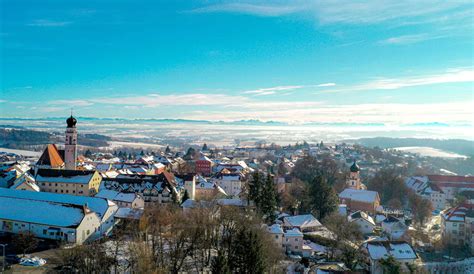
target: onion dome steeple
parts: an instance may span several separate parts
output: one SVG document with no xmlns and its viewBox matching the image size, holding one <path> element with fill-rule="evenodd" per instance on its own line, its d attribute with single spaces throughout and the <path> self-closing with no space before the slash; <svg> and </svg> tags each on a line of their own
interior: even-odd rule
<svg viewBox="0 0 474 274">
<path fill-rule="evenodd" d="M 76 118 L 73 117 L 71 113 L 71 116 L 66 120 L 67 124 L 68 129 L 69 128 L 73 128 L 75 127 L 77 122 Z"/>
<path fill-rule="evenodd" d="M 359 166 L 357 164 L 355 159 L 352 165 L 351 164 L 350 171 L 353 172 L 359 172 L 360 170 Z"/>
</svg>

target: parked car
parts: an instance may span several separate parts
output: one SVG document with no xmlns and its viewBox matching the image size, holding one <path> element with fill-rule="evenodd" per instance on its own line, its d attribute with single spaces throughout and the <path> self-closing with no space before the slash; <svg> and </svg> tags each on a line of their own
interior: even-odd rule
<svg viewBox="0 0 474 274">
<path fill-rule="evenodd" d="M 38 257 L 32 257 L 30 258 L 26 257 L 21 259 L 19 264 L 25 266 L 35 266 L 35 267 L 44 265 L 46 262 L 47 261 L 43 259 Z"/>
</svg>

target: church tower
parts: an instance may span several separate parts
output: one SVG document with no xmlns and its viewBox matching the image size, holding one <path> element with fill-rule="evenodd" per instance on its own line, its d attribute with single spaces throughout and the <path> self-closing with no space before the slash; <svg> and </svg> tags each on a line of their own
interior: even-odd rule
<svg viewBox="0 0 474 274">
<path fill-rule="evenodd" d="M 363 189 L 360 178 L 360 173 L 359 175 L 360 169 L 355 160 L 354 161 L 351 167 L 350 168 L 350 174 L 348 179 L 347 180 L 347 187 L 353 189 L 359 189 L 357 190 Z"/>
<path fill-rule="evenodd" d="M 77 132 L 76 125 L 77 121 L 72 115 L 65 121 L 67 122 L 65 145 L 64 159 L 65 165 L 65 169 L 70 170 L 75 170 L 76 168 L 77 152 Z"/>
</svg>

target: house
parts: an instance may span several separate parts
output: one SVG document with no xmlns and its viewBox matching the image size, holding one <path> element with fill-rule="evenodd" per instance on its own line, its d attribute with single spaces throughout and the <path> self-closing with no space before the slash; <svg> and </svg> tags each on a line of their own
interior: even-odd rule
<svg viewBox="0 0 474 274">
<path fill-rule="evenodd" d="M 35 176 L 36 184 L 40 187 L 41 191 L 46 192 L 61 193 L 82 196 L 94 196 L 98 191 L 102 178 L 97 171 L 75 170 L 53 169 L 38 169 Z"/>
<path fill-rule="evenodd" d="M 344 263 L 340 262 L 326 262 L 322 263 L 318 263 L 317 265 L 311 267 L 309 273 L 322 274 L 346 273 L 351 273 L 349 268 L 346 267 Z"/>
<path fill-rule="evenodd" d="M 458 206 L 447 209 L 441 212 L 441 224 L 442 238 L 445 243 L 456 246 L 469 246 L 472 252 L 474 252 L 474 204 L 467 200 L 466 202 Z"/>
<path fill-rule="evenodd" d="M 90 197 L 17 190 L 7 189 L 0 189 L 0 208 L 10 208 L 13 210 L 0 210 L 0 231 L 4 232 L 13 233 L 28 232 L 33 233 L 36 237 L 63 241 L 80 244 L 90 239 L 96 239 L 105 235 L 109 235 L 115 225 L 114 216 L 118 208 L 114 203 L 105 199 Z"/>
<path fill-rule="evenodd" d="M 411 245 L 404 241 L 377 240 L 364 242 L 363 247 L 364 251 L 368 253 L 370 264 L 370 273 L 375 274 L 384 274 L 383 269 L 380 263 L 380 259 L 385 259 L 391 256 L 398 262 L 400 263 L 403 269 L 407 270 L 407 264 L 413 264 L 418 257 L 415 251 Z"/>
<path fill-rule="evenodd" d="M 405 234 L 408 229 L 407 225 L 401 220 L 393 216 L 389 215 L 381 222 L 382 231 L 386 233 L 391 240 L 398 240 L 402 238 Z"/>
<path fill-rule="evenodd" d="M 455 199 L 457 194 L 466 191 L 470 191 L 474 190 L 474 176 L 431 175 L 425 176 L 413 176 L 408 178 L 405 182 L 406 186 L 408 187 L 424 198 L 429 199 L 435 209 L 442 210 L 449 206 L 449 202 Z"/>
<path fill-rule="evenodd" d="M 297 228 L 287 230 L 284 234 L 284 240 L 283 244 L 285 247 L 287 252 L 295 253 L 298 254 L 302 254 L 303 250 L 303 233 Z"/>
<path fill-rule="evenodd" d="M 206 176 L 210 176 L 212 172 L 212 168 L 214 163 L 206 156 L 205 155 L 201 155 L 201 157 L 197 160 L 195 162 L 195 171 L 198 175 L 199 174 Z"/>
<path fill-rule="evenodd" d="M 145 202 L 143 198 L 140 194 L 136 193 L 122 193 L 114 190 L 102 189 L 94 196 L 100 198 L 104 198 L 112 201 L 117 204 L 120 208 L 124 207 L 131 208 L 144 208 L 145 204 Z"/>
<path fill-rule="evenodd" d="M 213 177 L 210 180 L 223 189 L 226 194 L 233 197 L 237 197 L 241 194 L 242 190 L 245 180 L 245 176 L 240 172 L 236 170 L 223 169 Z"/>
<path fill-rule="evenodd" d="M 267 229 L 276 245 L 280 247 L 284 247 L 284 232 L 280 224 L 273 224 Z"/>
<path fill-rule="evenodd" d="M 113 190 L 124 193 L 139 193 L 143 198 L 145 202 L 145 205 L 149 203 L 169 203 L 178 196 L 177 181 L 173 174 L 166 171 L 156 175 L 146 175 L 122 174 L 114 178 L 104 178 L 100 189 L 106 189 Z"/>
<path fill-rule="evenodd" d="M 365 235 L 373 233 L 374 229 L 376 226 L 375 222 L 374 222 L 373 218 L 366 213 L 362 211 L 357 211 L 348 216 L 348 220 L 349 222 L 357 224 L 361 233 Z"/>
<path fill-rule="evenodd" d="M 26 172 L 25 172 L 13 182 L 13 185 L 9 188 L 12 189 L 21 190 L 34 191 L 39 192 L 40 190 L 39 186 L 36 183 L 34 179 L 31 175 Z"/>
<path fill-rule="evenodd" d="M 363 190 L 347 188 L 339 194 L 340 204 L 346 204 L 350 211 L 364 211 L 375 215 L 377 209 L 380 205 L 380 197 L 376 191 Z"/>
<path fill-rule="evenodd" d="M 195 186 L 196 199 L 203 199 L 222 198 L 228 195 L 227 194 L 219 185 L 212 181 L 209 181 L 202 177 L 203 176 L 197 176 L 198 180 L 196 181 Z"/>
<path fill-rule="evenodd" d="M 283 227 L 286 229 L 291 229 L 296 228 L 300 231 L 304 233 L 305 232 L 309 232 L 316 231 L 323 226 L 321 224 L 313 215 L 309 214 L 305 214 L 307 215 L 300 215 L 285 217 L 283 219 Z"/>
</svg>

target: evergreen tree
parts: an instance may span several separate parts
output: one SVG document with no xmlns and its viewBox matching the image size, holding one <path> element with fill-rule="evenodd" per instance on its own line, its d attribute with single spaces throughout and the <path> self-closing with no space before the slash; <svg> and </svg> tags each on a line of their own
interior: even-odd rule
<svg viewBox="0 0 474 274">
<path fill-rule="evenodd" d="M 143 150 L 142 151 L 141 149 L 140 156 L 144 156 L 145 154 Z"/>
<path fill-rule="evenodd" d="M 117 152 L 118 151 L 114 150 L 113 155 L 115 157 L 117 157 Z"/>
<path fill-rule="evenodd" d="M 92 155 L 92 153 L 88 148 L 85 153 L 85 157 L 90 158 Z"/>
<path fill-rule="evenodd" d="M 165 150 L 165 153 L 168 154 L 172 151 L 171 150 L 169 146 L 167 146 Z"/>
<path fill-rule="evenodd" d="M 119 158 L 123 158 L 123 153 L 124 152 L 120 151 L 119 152 L 117 155 Z"/>
<path fill-rule="evenodd" d="M 317 218 L 321 220 L 337 209 L 338 202 L 338 198 L 335 192 L 331 186 L 327 183 L 327 179 L 322 176 L 316 176 L 309 186 L 310 197 L 310 205 L 312 210 L 317 212 Z"/>
<path fill-rule="evenodd" d="M 202 149 L 202 151 L 208 151 L 208 147 L 206 143 L 204 143 Z"/>
<path fill-rule="evenodd" d="M 256 205 L 258 204 L 260 200 L 260 196 L 263 188 L 263 179 L 261 173 L 257 171 L 253 174 L 252 179 L 249 183 L 249 187 L 248 200 L 253 200 Z"/>
<path fill-rule="evenodd" d="M 272 222 L 273 222 L 275 218 L 275 214 L 274 214 L 277 207 L 277 196 L 272 177 L 268 175 L 263 186 L 262 192 L 260 196 L 258 207 L 260 212 L 264 215 L 267 221 Z"/>
<path fill-rule="evenodd" d="M 128 155 L 128 160 L 132 160 L 133 158 L 132 154 L 130 152 Z"/>
<path fill-rule="evenodd" d="M 231 244 L 229 251 L 229 258 L 228 262 L 230 270 L 234 273 L 264 273 L 265 268 L 263 255 L 263 248 L 261 240 L 259 236 L 256 232 L 245 227 L 242 227 L 238 232 Z"/>
</svg>

